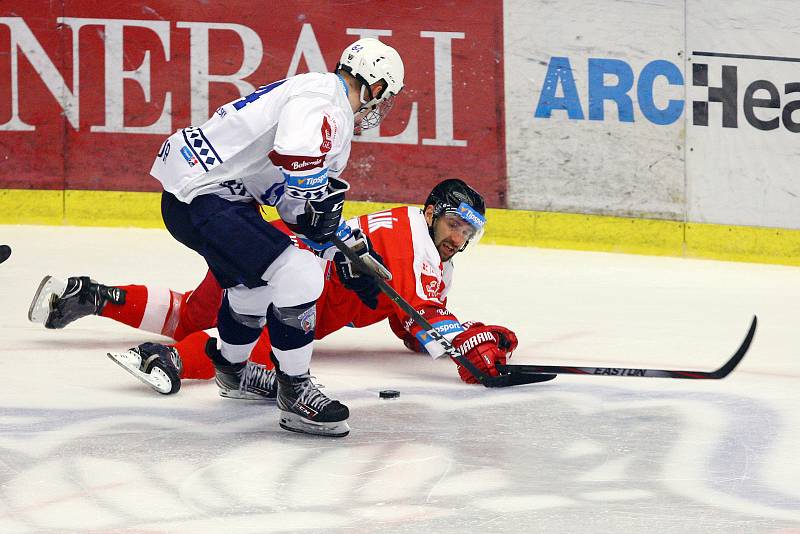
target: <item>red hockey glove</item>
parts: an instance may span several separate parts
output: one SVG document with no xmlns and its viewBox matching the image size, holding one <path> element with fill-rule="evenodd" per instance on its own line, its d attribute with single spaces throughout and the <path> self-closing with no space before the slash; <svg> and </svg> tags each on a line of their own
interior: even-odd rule
<svg viewBox="0 0 800 534">
<path fill-rule="evenodd" d="M 497 362 L 505 365 L 507 350 L 500 347 L 500 336 L 492 329 L 503 328 L 482 325 L 474 322 L 471 327 L 458 335 L 453 340 L 453 346 L 477 368 L 490 376 L 498 376 L 499 373 L 495 366 Z M 460 378 L 465 382 L 473 384 L 480 383 L 469 370 L 463 367 L 454 359 L 457 365 Z M 516 342 L 516 336 L 513 341 Z"/>
<path fill-rule="evenodd" d="M 482 327 L 490 330 L 498 340 L 498 346 L 507 353 L 513 352 L 518 347 L 518 341 L 514 332 L 502 326 L 496 325 L 484 325 L 484 323 L 475 321 L 468 321 L 461 324 L 467 330 L 474 327 Z"/>
<path fill-rule="evenodd" d="M 427 354 L 426 349 L 422 345 L 417 338 L 409 333 L 405 334 L 402 339 L 404 344 L 410 351 L 420 353 Z"/>
</svg>

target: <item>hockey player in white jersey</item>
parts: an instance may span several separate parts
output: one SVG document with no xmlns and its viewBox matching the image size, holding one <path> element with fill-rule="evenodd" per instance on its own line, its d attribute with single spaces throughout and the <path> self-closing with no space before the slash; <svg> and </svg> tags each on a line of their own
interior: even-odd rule
<svg viewBox="0 0 800 534">
<path fill-rule="evenodd" d="M 210 343 L 206 350 L 215 365 L 217 382 L 221 388 L 237 389 L 241 380 L 247 379 L 249 355 L 265 325 L 271 340 L 271 355 L 278 370 L 278 400 L 281 427 L 293 431 L 341 437 L 349 433 L 347 407 L 321 393 L 312 382 L 309 373 L 316 318 L 315 303 L 323 289 L 323 271 L 313 253 L 292 246 L 289 237 L 260 218 L 258 204 L 274 206 L 285 224 L 319 254 L 332 256 L 329 239 L 336 231 L 349 246 L 359 245 L 365 257 L 370 257 L 369 240 L 340 222 L 344 198 L 349 186 L 341 177 L 349 157 L 354 130 L 376 126 L 391 107 L 394 98 L 403 87 L 404 67 L 398 52 L 376 39 L 364 38 L 345 48 L 335 72 L 302 74 L 265 85 L 245 97 L 221 106 L 205 124 L 177 131 L 163 143 L 150 172 L 163 185 L 162 214 L 167 229 L 179 241 L 201 254 L 226 292 L 218 314 L 219 346 Z"/>
</svg>

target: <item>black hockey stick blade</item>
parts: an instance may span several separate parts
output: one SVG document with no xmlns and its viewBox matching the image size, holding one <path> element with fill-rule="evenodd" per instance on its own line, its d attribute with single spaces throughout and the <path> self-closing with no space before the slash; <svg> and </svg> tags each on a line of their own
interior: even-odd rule
<svg viewBox="0 0 800 534">
<path fill-rule="evenodd" d="M 732 372 L 746 354 L 754 337 L 757 325 L 757 318 L 755 315 L 743 342 L 731 358 L 717 370 L 708 372 L 681 370 L 642 369 L 632 368 L 586 367 L 562 366 L 524 365 L 496 365 L 500 372 L 523 373 L 577 374 L 586 375 L 653 377 L 692 379 L 722 379 Z"/>
<path fill-rule="evenodd" d="M 491 377 L 483 384 L 487 387 L 505 387 L 550 381 L 556 378 L 557 374 L 533 373 L 512 371 L 501 374 L 496 377 Z M 501 366 L 497 365 L 498 369 Z"/>
</svg>

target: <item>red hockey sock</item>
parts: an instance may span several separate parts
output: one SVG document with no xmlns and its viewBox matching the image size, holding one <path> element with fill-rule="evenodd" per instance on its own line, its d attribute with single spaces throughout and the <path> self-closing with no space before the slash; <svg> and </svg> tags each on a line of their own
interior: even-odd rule
<svg viewBox="0 0 800 534">
<path fill-rule="evenodd" d="M 209 379 L 214 377 L 215 373 L 213 364 L 210 359 L 205 353 L 205 345 L 210 336 L 204 332 L 200 331 L 189 335 L 179 342 L 174 345 L 178 352 L 183 365 L 183 369 L 181 374 L 181 378 L 190 379 Z"/>
<path fill-rule="evenodd" d="M 192 333 L 216 327 L 218 311 L 222 300 L 222 289 L 212 274 L 209 270 L 204 279 L 197 288 L 184 294 L 177 308 L 178 321 L 169 333 L 165 332 L 165 335 L 169 335 L 178 341 Z"/>
<path fill-rule="evenodd" d="M 100 315 L 106 317 L 135 328 L 139 328 L 143 318 L 147 304 L 148 292 L 146 286 L 140 285 L 129 285 L 127 286 L 116 286 L 126 292 L 124 304 L 118 305 L 111 302 L 106 303 Z"/>
<path fill-rule="evenodd" d="M 110 302 L 104 306 L 101 315 L 135 328 L 172 337 L 178 321 L 178 315 L 183 294 L 160 287 L 137 285 L 129 285 L 125 286 L 115 286 L 125 291 L 125 303 L 121 305 L 114 304 Z"/>
<path fill-rule="evenodd" d="M 206 341 L 211 338 L 207 333 L 200 331 L 189 335 L 174 345 L 180 356 L 183 366 L 181 379 L 209 379 L 214 377 L 215 373 L 213 364 L 205 352 Z M 256 363 L 264 364 L 269 370 L 274 367 L 269 357 L 270 349 L 269 337 L 265 328 L 251 354 L 250 360 Z"/>
</svg>

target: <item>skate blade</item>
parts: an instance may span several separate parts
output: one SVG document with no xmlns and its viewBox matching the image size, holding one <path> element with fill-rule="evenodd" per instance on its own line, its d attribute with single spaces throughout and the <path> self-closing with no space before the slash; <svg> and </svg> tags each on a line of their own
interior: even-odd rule
<svg viewBox="0 0 800 534">
<path fill-rule="evenodd" d="M 106 353 L 109 358 L 138 379 L 159 393 L 165 395 L 177 393 L 180 388 L 180 382 L 174 383 L 165 372 L 158 367 L 153 367 L 152 371 L 149 375 L 139 370 L 139 357 L 131 351 L 123 353 Z"/>
<path fill-rule="evenodd" d="M 49 275 L 43 278 L 34 296 L 28 311 L 28 318 L 31 322 L 44 324 L 52 310 L 52 304 L 53 298 L 62 295 L 66 289 L 66 283 Z"/>
<path fill-rule="evenodd" d="M 315 422 L 311 421 L 291 412 L 281 410 L 281 414 L 279 423 L 281 428 L 294 432 L 324 436 L 333 437 L 346 437 L 349 433 L 350 429 L 346 421 L 334 422 Z"/>
<path fill-rule="evenodd" d="M 258 401 L 276 402 L 276 397 L 270 397 L 248 392 L 241 392 L 238 390 L 227 390 L 219 389 L 219 394 L 221 397 L 239 400 Z"/>
</svg>

